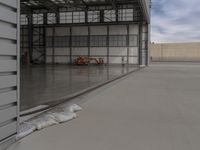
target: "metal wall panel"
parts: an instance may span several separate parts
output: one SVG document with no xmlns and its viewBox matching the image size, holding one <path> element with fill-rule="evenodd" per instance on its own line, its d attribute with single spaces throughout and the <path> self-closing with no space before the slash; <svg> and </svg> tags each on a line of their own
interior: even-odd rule
<svg viewBox="0 0 200 150">
<path fill-rule="evenodd" d="M 16 77 L 17 79 L 16 75 L 6 75 L 4 76 L 0 76 L 0 89 L 12 87 L 15 87 L 17 83 Z"/>
<path fill-rule="evenodd" d="M 5 121 L 11 120 L 15 118 L 17 114 L 17 107 L 15 106 L 11 107 L 10 107 L 6 109 L 0 110 L 0 119 L 1 117 L 0 123 L 7 122 Z"/>
<path fill-rule="evenodd" d="M 141 60 L 141 65 L 145 66 L 148 65 L 148 24 L 144 24 L 143 26 L 142 24 L 142 34 L 141 32 L 142 39 L 141 37 L 142 41 L 140 42 L 142 42 L 141 45 L 141 56 L 142 62 Z"/>
<path fill-rule="evenodd" d="M 90 31 L 91 33 L 89 34 L 94 35 L 106 35 L 107 33 L 107 27 L 105 26 L 92 26 L 90 27 Z"/>
<path fill-rule="evenodd" d="M 16 23 L 17 19 L 16 21 L 17 17 L 16 19 L 16 13 L 12 11 L 2 7 L 0 10 L 0 20 L 3 20 L 10 23 Z"/>
<path fill-rule="evenodd" d="M 17 53 L 16 49 L 17 45 L 12 43 L 6 43 L 6 41 L 1 39 L 0 42 L 1 47 L 0 48 L 1 48 L 0 53 L 0 55 L 12 56 L 16 56 L 17 54 Z"/>
<path fill-rule="evenodd" d="M 0 37 L 3 38 L 7 39 L 16 40 L 17 37 L 16 32 L 16 28 L 9 26 L 8 26 L 5 24 L 1 22 L 0 23 L 0 29 L 1 33 L 0 31 Z"/>
<path fill-rule="evenodd" d="M 17 71 L 17 64 L 16 60 L 0 60 L 0 72 L 10 72 Z"/>
<path fill-rule="evenodd" d="M 66 36 L 70 35 L 70 28 L 68 27 L 58 27 L 60 28 L 56 28 L 55 36 Z M 53 34 L 53 28 L 52 30 L 52 34 L 51 35 Z"/>
<path fill-rule="evenodd" d="M 129 25 L 129 34 L 132 35 L 130 34 L 137 35 L 139 34 L 139 25 L 137 24 L 132 24 L 134 25 Z"/>
<path fill-rule="evenodd" d="M 139 42 L 139 24 L 132 24 L 130 25 L 120 25 L 98 26 L 80 26 L 72 27 L 71 34 L 72 34 L 70 43 L 70 39 L 69 32 L 69 27 L 55 27 L 55 39 L 52 45 L 52 33 L 53 28 L 48 28 L 46 36 L 47 36 L 47 40 L 46 59 L 46 63 L 53 63 L 53 57 L 54 59 L 54 63 L 62 63 L 60 62 L 68 63 L 73 62 L 74 57 L 75 58 L 79 56 L 89 56 L 99 58 L 106 58 L 105 63 L 107 59 L 110 59 L 110 64 L 115 63 L 121 64 L 123 58 L 126 62 L 125 63 L 133 64 L 138 65 L 139 61 L 138 62 Z M 73 59 L 65 59 L 69 56 Z M 54 49 L 54 54 L 53 51 L 53 45 L 55 46 Z M 109 26 L 109 32 L 107 31 Z"/>
<path fill-rule="evenodd" d="M 2 93 L 0 93 L 0 104 L 1 106 L 10 104 L 16 102 L 17 98 L 16 94 L 17 96 L 17 91 L 15 90 L 11 91 Z"/>
<path fill-rule="evenodd" d="M 122 57 L 122 56 L 125 57 L 127 56 L 127 48 L 123 47 L 125 48 L 119 48 L 115 47 L 117 48 L 113 47 L 115 48 L 111 47 L 110 50 L 110 54 L 109 52 L 110 56 L 114 56 L 119 57 L 117 56 Z"/>
<path fill-rule="evenodd" d="M 122 57 L 109 57 L 109 63 L 114 64 L 122 64 Z M 126 58 L 125 57 L 125 59 L 126 59 Z"/>
<path fill-rule="evenodd" d="M 19 56 L 19 28 L 20 30 L 19 23 L 19 17 L 18 13 L 20 12 L 19 7 L 19 0 L 0 0 L 0 56 L 0 149 L 5 147 L 5 143 L 9 143 L 8 139 L 14 141 L 11 139 L 15 138 L 18 129 L 19 111 Z"/>
<path fill-rule="evenodd" d="M 70 49 L 68 48 L 57 48 L 55 51 L 55 55 L 61 56 L 64 55 L 65 57 L 65 55 L 69 56 L 70 54 Z"/>
<path fill-rule="evenodd" d="M 47 43 L 48 47 L 46 53 L 47 54 L 46 59 L 46 63 L 52 63 L 53 57 L 55 58 L 55 63 L 61 63 L 59 62 L 71 63 L 67 61 L 66 57 L 71 55 L 72 58 L 76 58 L 78 56 L 89 56 L 99 58 L 105 58 L 110 59 L 110 64 L 115 63 L 122 64 L 122 58 L 128 63 L 137 65 L 139 61 L 138 62 L 139 36 L 139 24 L 134 24 L 130 25 L 109 25 L 109 33 L 107 26 L 100 26 L 78 27 L 72 27 L 72 44 L 64 45 L 61 44 L 69 42 L 65 37 L 71 37 L 67 35 L 68 33 L 69 27 L 55 27 L 55 37 L 54 52 L 53 54 L 52 41 L 52 28 L 47 28 Z M 56 37 L 60 34 L 64 35 L 62 36 Z M 88 37 L 88 40 L 84 39 Z M 71 53 L 69 52 L 71 48 Z M 70 45 L 72 46 L 70 49 Z"/>
<path fill-rule="evenodd" d="M 18 2 L 17 0 L 0 0 L 0 3 L 9 7 L 16 8 L 17 8 Z"/>
<path fill-rule="evenodd" d="M 70 59 L 69 61 L 70 57 L 68 56 L 55 56 L 55 62 L 57 63 L 64 64 L 69 63 Z"/>
<path fill-rule="evenodd" d="M 72 48 L 72 55 L 79 56 L 87 56 L 88 54 L 88 48 Z"/>
<path fill-rule="evenodd" d="M 90 51 L 91 49 L 91 53 L 89 53 L 93 56 L 106 56 L 107 54 L 107 49 L 103 47 L 98 48 L 100 47 L 91 47 Z"/>
<path fill-rule="evenodd" d="M 88 28 L 86 27 L 72 27 L 72 35 L 80 35 L 78 36 L 83 35 L 88 35 Z"/>
<path fill-rule="evenodd" d="M 14 122 L 13 123 L 6 125 L 0 128 L 0 134 L 1 132 L 0 137 L 0 139 L 6 139 L 8 135 L 11 136 L 9 135 L 14 135 L 16 132 L 17 128 L 17 124 L 18 123 Z"/>
<path fill-rule="evenodd" d="M 129 64 L 135 64 L 133 65 L 138 64 L 138 58 L 136 57 L 129 57 Z"/>
<path fill-rule="evenodd" d="M 0 0 L 0 4 L 6 5 L 6 6 L 14 8 L 17 8 L 18 4 L 19 1 L 15 0 Z M 1 5 L 1 7 L 2 7 L 2 6 Z"/>
<path fill-rule="evenodd" d="M 138 47 L 131 47 L 129 51 L 129 56 L 132 57 L 138 57 Z"/>
<path fill-rule="evenodd" d="M 111 28 L 109 30 L 109 34 L 112 35 L 127 35 L 127 29 L 125 25 L 112 25 L 108 28 Z"/>
</svg>

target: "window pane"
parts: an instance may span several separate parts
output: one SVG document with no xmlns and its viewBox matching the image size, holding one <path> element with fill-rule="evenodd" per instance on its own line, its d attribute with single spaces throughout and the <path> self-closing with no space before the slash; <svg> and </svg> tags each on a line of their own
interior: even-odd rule
<svg viewBox="0 0 200 150">
<path fill-rule="evenodd" d="M 60 23 L 72 23 L 72 12 L 61 12 L 60 15 Z"/>
<path fill-rule="evenodd" d="M 21 25 L 27 25 L 28 24 L 28 20 L 27 15 L 21 15 L 20 17 L 20 21 Z"/>
<path fill-rule="evenodd" d="M 56 14 L 54 13 L 48 13 L 47 16 L 47 23 L 50 24 L 55 24 L 56 22 Z"/>
<path fill-rule="evenodd" d="M 133 9 L 120 9 L 119 12 L 119 21 L 133 21 Z"/>
<path fill-rule="evenodd" d="M 105 10 L 104 13 L 104 22 L 111 22 L 116 21 L 116 11 L 114 10 Z"/>
<path fill-rule="evenodd" d="M 73 12 L 73 23 L 81 23 L 85 22 L 85 12 Z"/>
<path fill-rule="evenodd" d="M 100 22 L 100 12 L 98 11 L 88 11 L 88 22 Z"/>
<path fill-rule="evenodd" d="M 130 35 L 129 38 L 129 46 L 137 47 L 138 45 L 138 36 L 136 35 Z"/>
<path fill-rule="evenodd" d="M 111 35 L 109 38 L 109 46 L 118 47 L 126 47 L 127 45 L 127 36 L 125 35 Z"/>
<path fill-rule="evenodd" d="M 72 46 L 75 47 L 79 47 L 84 46 L 82 47 L 87 46 L 88 46 L 88 36 L 72 36 Z"/>
<path fill-rule="evenodd" d="M 90 46 L 97 47 L 106 47 L 106 44 L 107 36 L 101 35 L 94 35 L 90 37 Z"/>
<path fill-rule="evenodd" d="M 43 14 L 33 14 L 33 24 L 44 24 Z"/>
</svg>

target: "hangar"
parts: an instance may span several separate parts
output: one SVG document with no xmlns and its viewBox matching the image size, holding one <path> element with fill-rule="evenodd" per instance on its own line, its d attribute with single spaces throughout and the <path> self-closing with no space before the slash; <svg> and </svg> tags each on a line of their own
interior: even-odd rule
<svg viewBox="0 0 200 150">
<path fill-rule="evenodd" d="M 150 17 L 149 12 L 150 4 L 149 0 L 20 0 L 0 0 L 0 62 L 0 142 L 4 143 L 11 139 L 16 135 L 19 124 L 20 113 L 31 108 L 41 105 L 48 106 L 54 105 L 70 97 L 70 96 L 104 83 L 135 70 L 136 69 L 148 65 L 149 59 L 148 47 L 149 45 L 149 29 Z"/>
</svg>

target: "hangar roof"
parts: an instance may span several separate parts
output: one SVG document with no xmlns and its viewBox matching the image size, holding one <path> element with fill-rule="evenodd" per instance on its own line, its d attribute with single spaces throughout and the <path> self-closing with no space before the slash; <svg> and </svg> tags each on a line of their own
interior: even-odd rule
<svg viewBox="0 0 200 150">
<path fill-rule="evenodd" d="M 58 8 L 76 8 L 85 9 L 92 6 L 110 6 L 115 9 L 116 7 L 117 6 L 127 4 L 133 4 L 138 5 L 146 18 L 149 22 L 149 4 L 150 0 L 21 0 L 21 8 L 22 10 L 33 9 L 31 10 L 40 9 L 47 9 L 55 12 L 59 10 Z"/>
</svg>

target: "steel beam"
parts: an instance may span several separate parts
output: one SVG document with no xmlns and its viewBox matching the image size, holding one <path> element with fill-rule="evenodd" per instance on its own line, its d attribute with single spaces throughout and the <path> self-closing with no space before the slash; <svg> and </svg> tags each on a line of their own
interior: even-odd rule
<svg viewBox="0 0 200 150">
<path fill-rule="evenodd" d="M 91 31 L 90 30 L 90 26 L 88 26 L 88 56 L 89 58 L 91 54 L 90 50 L 91 52 L 90 45 L 91 45 L 90 42 Z"/>
<path fill-rule="evenodd" d="M 28 13 L 28 34 L 29 48 L 28 52 L 29 56 L 29 64 L 32 63 L 33 59 L 32 55 L 33 57 L 33 25 L 32 21 L 33 21 L 31 12 L 29 15 Z"/>
<path fill-rule="evenodd" d="M 130 32 L 129 25 L 126 25 L 127 29 L 127 64 L 129 64 L 129 60 L 130 46 L 129 40 L 130 36 Z"/>
<path fill-rule="evenodd" d="M 72 27 L 70 27 L 70 64 L 74 63 L 72 61 Z"/>
<path fill-rule="evenodd" d="M 55 62 L 55 31 L 56 33 L 55 28 L 54 26 L 52 29 L 52 63 L 54 66 Z"/>
<path fill-rule="evenodd" d="M 142 23 L 140 23 L 139 26 L 139 44 L 138 53 L 138 57 L 139 61 L 138 59 L 139 66 L 142 65 Z"/>
<path fill-rule="evenodd" d="M 110 32 L 109 34 L 110 30 L 109 25 L 107 25 L 107 40 L 106 38 L 107 46 L 107 65 L 109 65 L 109 61 L 110 61 L 109 57 L 110 53 L 109 42 L 109 38 Z"/>
</svg>

